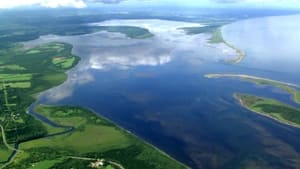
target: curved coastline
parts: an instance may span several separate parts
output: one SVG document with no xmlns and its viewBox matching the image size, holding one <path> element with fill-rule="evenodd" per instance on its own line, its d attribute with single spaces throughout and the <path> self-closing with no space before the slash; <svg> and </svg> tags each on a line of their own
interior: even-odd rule
<svg viewBox="0 0 300 169">
<path fill-rule="evenodd" d="M 299 63 L 298 55 L 299 51 L 299 48 L 293 46 L 293 44 L 297 44 L 299 26 L 300 26 L 298 22 L 293 21 L 298 20 L 300 15 L 295 13 L 295 14 L 278 15 L 257 17 L 249 18 L 235 21 L 226 25 L 222 26 L 222 34 L 224 39 L 230 44 L 244 51 L 247 56 L 243 60 L 242 65 L 246 65 L 249 67 L 257 68 L 265 70 L 277 71 L 294 72 L 299 70 L 297 63 Z M 283 68 L 281 66 L 283 65 L 290 65 Z M 274 32 L 277 32 L 276 37 Z M 272 62 L 269 62 L 271 58 Z"/>
<path fill-rule="evenodd" d="M 252 109 L 248 106 L 246 104 L 238 95 L 238 93 L 234 93 L 233 95 L 235 99 L 239 101 L 240 105 L 250 111 L 262 116 L 275 120 L 275 121 L 288 126 L 296 128 L 300 128 L 300 125 L 287 121 L 284 121 L 274 117 L 265 113 Z"/>
<path fill-rule="evenodd" d="M 0 166 L 0 169 L 4 168 L 14 161 L 14 159 L 21 150 L 19 149 L 20 145 L 20 144 L 28 142 L 39 139 L 57 136 L 66 134 L 72 132 L 75 128 L 72 126 L 67 126 L 61 125 L 52 121 L 41 115 L 35 112 L 34 109 L 38 100 L 39 96 L 43 93 L 57 86 L 51 86 L 53 87 L 47 89 L 43 91 L 38 92 L 33 95 L 35 100 L 34 101 L 31 105 L 27 108 L 26 113 L 29 114 L 35 118 L 43 123 L 44 123 L 53 127 L 65 129 L 65 130 L 60 132 L 48 134 L 44 136 L 40 137 L 32 138 L 28 140 L 24 141 L 21 141 L 14 144 L 14 148 L 12 152 L 9 156 L 6 161 L 2 161 L 0 164 L 2 164 L 2 166 Z M 74 63 L 71 67 L 71 68 L 65 71 L 64 73 L 68 75 L 68 71 L 69 71 L 77 65 L 80 61 L 80 57 L 76 57 Z M 72 51 L 73 47 L 71 44 L 62 43 L 70 46 L 70 47 Z M 25 46 L 21 45 L 20 45 L 21 48 L 27 50 L 31 50 L 29 49 L 23 47 Z M 62 83 L 57 85 L 58 86 L 62 84 L 67 80 L 65 79 Z M 45 44 L 41 44 L 39 45 L 43 45 Z M 4 133 L 4 129 L 3 127 L 3 131 Z"/>
<path fill-rule="evenodd" d="M 238 64 L 239 63 L 244 59 L 246 55 L 245 52 L 231 44 L 227 41 L 226 40 L 223 35 L 223 30 L 224 26 L 222 26 L 218 28 L 211 33 L 211 37 L 212 38 L 208 39 L 208 43 L 213 44 L 223 43 L 224 45 L 233 50 L 236 56 L 236 58 L 228 60 L 227 62 L 234 64 Z"/>
<path fill-rule="evenodd" d="M 223 35 L 223 31 L 222 31 L 224 26 L 223 26 L 219 29 L 221 29 L 220 32 L 221 35 L 220 35 L 224 44 L 235 51 L 237 55 L 237 57 L 236 58 L 229 61 L 230 63 L 237 64 L 239 63 L 245 58 L 246 54 L 245 52 L 231 44 L 227 41 L 226 40 Z"/>
<path fill-rule="evenodd" d="M 0 167 L 1 169 L 6 167 L 12 163 L 14 159 L 18 154 L 20 150 L 20 144 L 25 143 L 40 139 L 63 135 L 69 133 L 73 132 L 75 130 L 74 126 L 61 125 L 49 119 L 45 116 L 40 114 L 35 111 L 36 107 L 40 105 L 39 99 L 42 94 L 52 89 L 65 83 L 69 77 L 69 75 L 70 71 L 76 67 L 80 62 L 80 60 L 78 60 L 74 66 L 66 71 L 67 78 L 61 84 L 57 85 L 35 94 L 35 101 L 28 107 L 27 112 L 29 114 L 41 122 L 56 128 L 61 128 L 66 130 L 60 132 L 48 134 L 46 136 L 34 138 L 24 141 L 19 142 L 14 145 L 14 150 L 11 154 L 7 160 L 2 162 L 3 165 Z M 139 140 L 143 143 L 151 147 L 157 151 L 161 154 L 167 157 L 180 165 L 185 168 L 190 168 L 170 155 L 161 150 L 153 145 L 140 138 L 136 135 L 131 132 L 112 122 L 108 119 L 95 112 L 94 110 L 90 110 L 92 112 L 97 116 L 98 116 L 112 123 L 117 127 Z M 67 44 L 71 46 L 72 46 L 71 54 L 72 53 L 73 55 L 73 46 L 71 44 Z M 89 110 L 90 109 L 82 107 L 78 108 Z M 77 57 L 81 58 L 80 56 Z"/>
<path fill-rule="evenodd" d="M 300 85 L 288 82 L 285 82 L 271 79 L 260 77 L 250 75 L 242 74 L 205 74 L 207 75 L 203 75 L 207 78 L 240 78 L 240 79 L 245 81 L 249 81 L 258 85 L 266 85 L 273 86 L 279 88 L 283 90 L 287 93 L 291 95 L 291 98 L 295 103 L 300 104 L 300 91 L 298 90 L 300 86 Z"/>
<path fill-rule="evenodd" d="M 244 60 L 244 59 L 246 56 L 246 52 L 238 48 L 233 44 L 229 42 L 225 39 L 223 35 L 224 35 L 224 28 L 229 25 L 232 24 L 241 22 L 245 22 L 258 19 L 263 19 L 276 17 L 280 17 L 284 19 L 284 17 L 296 16 L 300 16 L 300 14 L 289 14 L 285 15 L 273 16 L 269 16 L 257 17 L 251 18 L 240 20 L 224 25 L 220 27 L 219 33 L 220 43 L 223 43 L 230 48 L 236 51 L 238 57 L 235 59 L 228 61 L 231 63 L 237 64 Z"/>
</svg>

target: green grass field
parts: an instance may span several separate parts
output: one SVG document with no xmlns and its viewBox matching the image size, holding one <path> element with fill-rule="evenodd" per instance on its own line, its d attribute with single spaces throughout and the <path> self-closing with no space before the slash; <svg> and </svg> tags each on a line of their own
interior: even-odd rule
<svg viewBox="0 0 300 169">
<path fill-rule="evenodd" d="M 92 27 L 89 29 L 96 31 L 104 31 L 117 33 L 121 33 L 126 35 L 127 37 L 135 39 L 141 39 L 150 38 L 154 36 L 152 33 L 151 33 L 146 29 L 138 27 L 130 26 L 101 26 L 97 27 Z"/>
<path fill-rule="evenodd" d="M 272 118 L 282 123 L 290 125 L 297 127 L 300 127 L 300 110 L 296 108 L 290 106 L 278 101 L 272 99 L 260 97 L 252 95 L 244 94 L 235 94 L 235 97 L 240 101 L 242 105 L 254 112 L 256 112 Z"/>
<path fill-rule="evenodd" d="M 21 168 L 21 166 L 41 167 L 45 168 L 58 165 L 60 166 L 79 166 L 83 165 L 87 166 L 88 162 L 83 160 L 70 159 L 71 156 L 84 158 L 87 157 L 91 158 L 112 159 L 126 168 L 141 168 L 148 169 L 163 168 L 169 169 L 185 168 L 183 165 L 172 159 L 151 146 L 141 141 L 134 136 L 121 129 L 105 119 L 97 116 L 94 113 L 84 109 L 76 107 L 67 107 L 39 106 L 36 110 L 37 112 L 55 122 L 62 125 L 72 126 L 75 128 L 73 132 L 52 137 L 39 139 L 20 144 L 20 148 L 23 152 L 18 154 L 15 161 L 10 167 Z M 36 154 L 40 154 L 39 159 L 32 159 Z M 53 128 L 49 131 L 53 132 Z"/>
<path fill-rule="evenodd" d="M 0 74 L 0 80 L 5 82 L 9 82 L 22 81 L 27 81 L 31 80 L 33 75 L 31 74 Z"/>
<path fill-rule="evenodd" d="M 0 155 L 1 159 L 7 159 L 10 155 L 12 152 L 13 151 L 7 148 L 7 147 L 3 145 L 1 133 L 0 135 L 1 139 L 0 144 Z"/>
<path fill-rule="evenodd" d="M 200 34 L 203 33 L 207 33 L 211 35 L 212 36 L 208 39 L 208 43 L 213 43 L 211 44 L 218 43 L 225 43 L 221 32 L 221 28 L 222 24 L 218 25 L 210 25 L 202 27 L 183 28 L 180 29 L 184 30 L 188 35 Z"/>
<path fill-rule="evenodd" d="M 221 28 L 218 28 L 214 30 L 211 35 L 210 40 L 209 38 L 208 42 L 213 44 L 214 43 L 226 43 L 223 38 L 221 30 Z"/>
<path fill-rule="evenodd" d="M 76 59 L 76 58 L 72 56 L 70 57 L 56 57 L 52 59 L 52 63 L 57 66 L 63 69 L 68 69 L 72 67 L 73 67 L 74 63 L 75 65 Z"/>
<path fill-rule="evenodd" d="M 62 128 L 54 127 L 48 124 L 44 123 L 43 124 L 43 125 L 46 129 L 48 133 L 49 134 L 53 134 L 62 132 L 66 130 L 67 129 Z"/>
<path fill-rule="evenodd" d="M 31 86 L 31 82 L 11 82 L 9 83 L 4 83 L 5 86 L 8 86 L 12 88 L 24 88 L 22 89 L 26 88 L 30 88 Z"/>
<path fill-rule="evenodd" d="M 21 142 L 45 136 L 47 132 L 51 133 L 61 131 L 61 129 L 54 128 L 42 123 L 26 113 L 27 107 L 35 100 L 34 96 L 40 92 L 60 84 L 65 81 L 66 77 L 67 77 L 65 73 L 66 69 L 53 66 L 52 60 L 54 56 L 70 56 L 77 61 L 70 68 L 76 64 L 79 58 L 72 55 L 71 52 L 72 47 L 68 44 L 56 43 L 48 43 L 25 51 L 21 49 L 22 45 L 15 45 L 11 48 L 4 49 L 0 49 L 0 51 L 3 55 L 0 59 L 1 64 L 0 69 L 0 91 L 1 95 L 0 100 L 0 118 L 4 127 L 6 137 L 6 141 L 10 144 Z M 1 149 L 2 158 L 0 158 L 0 163 L 8 159 L 2 154 L 7 152 L 10 154 L 11 152 Z M 38 53 L 35 51 L 41 51 Z"/>
<path fill-rule="evenodd" d="M 5 71 L 5 70 L 10 71 L 19 71 L 26 70 L 26 68 L 20 66 L 15 64 L 10 64 L 12 65 L 2 65 L 0 66 L 0 70 Z"/>
<path fill-rule="evenodd" d="M 97 125 L 96 121 L 99 120 L 101 124 L 102 119 L 98 118 L 91 114 L 90 116 L 95 118 L 92 120 L 81 116 L 80 114 L 86 112 L 75 108 L 73 113 L 72 109 L 66 109 L 70 114 L 66 116 L 62 110 L 54 116 L 50 115 L 54 112 L 51 108 L 43 107 L 39 107 L 37 110 L 39 113 L 47 117 L 53 121 L 59 124 L 69 126 L 74 126 L 76 129 L 76 131 L 68 135 L 58 136 L 51 138 L 41 139 L 22 144 L 20 148 L 25 150 L 29 148 L 36 147 L 43 147 L 45 146 L 73 151 L 77 151 L 79 153 L 85 153 L 97 151 L 102 151 L 107 149 L 120 148 L 126 147 L 130 145 L 130 139 L 126 135 L 124 136 L 121 130 L 118 130 L 114 127 L 102 125 Z"/>
<path fill-rule="evenodd" d="M 25 53 L 30 55 L 31 54 L 37 54 L 43 52 L 40 50 L 30 50 Z"/>
<path fill-rule="evenodd" d="M 113 166 L 109 165 L 105 167 L 102 168 L 105 169 L 115 169 Z"/>
</svg>

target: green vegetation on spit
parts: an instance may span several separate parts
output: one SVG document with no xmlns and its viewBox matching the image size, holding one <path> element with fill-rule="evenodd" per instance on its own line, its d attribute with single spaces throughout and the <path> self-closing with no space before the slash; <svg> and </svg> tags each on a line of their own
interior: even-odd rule
<svg viewBox="0 0 300 169">
<path fill-rule="evenodd" d="M 246 94 L 234 94 L 235 98 L 238 99 L 241 104 L 241 105 L 250 110 L 259 114 L 269 117 L 278 121 L 284 124 L 290 125 L 296 127 L 300 127 L 300 110 L 296 108 L 287 105 L 278 101 L 272 99 L 260 97 L 252 95 Z"/>
<path fill-rule="evenodd" d="M 280 88 L 293 96 L 293 99 L 295 102 L 300 104 L 300 91 L 299 91 L 293 87 L 298 87 L 299 89 L 299 86 L 297 85 L 286 83 L 284 83 L 272 80 L 266 79 L 248 79 L 250 78 L 246 79 L 247 80 L 249 80 L 254 82 L 259 85 L 269 85 L 274 86 L 278 88 Z"/>
<path fill-rule="evenodd" d="M 138 27 L 130 26 L 101 26 L 99 27 L 94 27 L 95 31 L 102 31 L 115 32 L 125 34 L 127 37 L 135 39 L 143 39 L 152 37 L 155 36 L 146 29 Z"/>
<path fill-rule="evenodd" d="M 213 43 L 211 44 L 218 43 L 223 43 L 230 48 L 231 48 L 236 52 L 237 56 L 238 57 L 232 60 L 229 61 L 232 63 L 239 63 L 244 59 L 245 55 L 245 53 L 241 50 L 232 45 L 226 41 L 224 39 L 222 33 L 221 28 L 219 28 L 217 29 L 216 30 L 212 32 L 212 35 L 210 39 L 209 38 L 209 43 Z"/>
<path fill-rule="evenodd" d="M 254 95 L 246 94 L 239 94 L 237 93 L 233 96 L 240 102 L 242 106 L 252 111 L 265 116 L 276 120 L 284 124 L 296 127 L 300 127 L 300 110 L 279 101 L 273 99 L 260 97 Z M 254 83 L 258 85 L 267 85 L 276 87 L 281 89 L 285 91 L 293 96 L 293 101 L 300 104 L 299 100 L 300 93 L 297 89 L 299 86 L 295 84 L 283 82 L 270 79 L 247 75 L 239 74 L 206 74 L 205 77 L 210 78 L 237 78 Z"/>
<path fill-rule="evenodd" d="M 18 169 L 36 168 L 40 169 L 55 168 L 81 168 L 122 169 L 126 168 L 135 169 L 146 168 L 153 169 L 165 169 L 188 168 L 151 145 L 146 143 L 105 119 L 88 110 L 82 108 L 65 106 L 59 107 L 42 105 L 36 108 L 37 113 L 55 123 L 62 126 L 56 127 L 38 119 L 27 113 L 28 107 L 36 100 L 36 96 L 41 92 L 58 85 L 62 83 L 66 80 L 67 76 L 65 72 L 73 67 L 79 62 L 80 58 L 71 54 L 72 46 L 64 43 L 50 43 L 38 46 L 31 49 L 25 50 L 22 45 L 11 43 L 6 48 L 0 47 L 0 126 L 1 130 L 0 135 L 0 168 L 7 169 L 13 168 Z"/>
<path fill-rule="evenodd" d="M 258 85 L 267 85 L 276 87 L 281 89 L 292 95 L 293 97 L 294 102 L 299 103 L 300 105 L 300 91 L 296 89 L 300 87 L 299 85 L 290 83 L 283 82 L 270 79 L 253 76 L 241 74 L 208 74 L 204 76 L 208 78 L 220 78 L 224 77 L 235 78 L 239 78 L 243 80 L 249 81 L 257 84 Z"/>
<path fill-rule="evenodd" d="M 221 27 L 223 25 L 216 25 L 212 24 L 214 25 L 210 25 L 199 27 L 194 27 L 180 28 L 183 30 L 189 35 L 199 34 L 204 33 L 212 33 L 217 29 Z"/>
<path fill-rule="evenodd" d="M 221 27 L 226 23 L 223 23 L 219 24 L 214 24 L 208 25 L 201 27 L 183 28 L 182 28 L 186 33 L 191 35 L 195 34 L 206 33 L 211 34 L 211 36 L 208 40 L 208 43 L 213 44 L 223 43 L 224 44 L 235 51 L 237 55 L 238 56 L 234 59 L 229 61 L 231 63 L 239 63 L 244 59 L 245 55 L 245 53 L 241 50 L 230 44 L 226 41 L 224 39 L 222 34 Z"/>
<path fill-rule="evenodd" d="M 74 57 L 55 57 L 52 59 L 52 63 L 57 66 L 63 69 L 70 69 L 68 68 L 72 67 L 75 62 L 76 58 Z"/>
</svg>

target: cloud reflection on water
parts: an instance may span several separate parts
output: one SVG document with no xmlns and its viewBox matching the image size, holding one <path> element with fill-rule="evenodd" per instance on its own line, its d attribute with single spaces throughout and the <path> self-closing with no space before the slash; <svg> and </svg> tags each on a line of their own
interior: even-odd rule
<svg viewBox="0 0 300 169">
<path fill-rule="evenodd" d="M 83 81 L 87 83 L 95 79 L 89 71 L 93 69 L 104 71 L 115 69 L 125 70 L 135 66 L 154 66 L 163 65 L 169 63 L 176 57 L 183 57 L 187 62 L 190 60 L 211 61 L 228 60 L 232 59 L 236 56 L 234 52 L 224 44 L 208 45 L 207 40 L 210 36 L 206 34 L 188 35 L 180 28 L 187 27 L 198 27 L 205 26 L 198 23 L 179 22 L 175 21 L 157 20 L 111 20 L 103 22 L 89 24 L 95 26 L 134 26 L 148 29 L 155 36 L 147 39 L 131 39 L 120 33 L 99 32 L 90 34 L 75 36 L 63 36 L 51 35 L 43 36 L 38 39 L 24 43 L 25 48 L 29 48 L 43 43 L 54 42 L 63 42 L 72 44 L 74 46 L 73 51 L 74 54 L 82 57 L 80 64 L 70 72 L 70 76 L 67 82 L 60 86 L 45 93 L 50 100 L 57 101 L 71 96 L 74 85 L 80 85 Z"/>
</svg>

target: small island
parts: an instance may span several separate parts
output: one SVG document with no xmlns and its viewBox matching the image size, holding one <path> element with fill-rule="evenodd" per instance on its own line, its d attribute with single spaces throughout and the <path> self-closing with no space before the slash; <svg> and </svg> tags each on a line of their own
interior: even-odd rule
<svg viewBox="0 0 300 169">
<path fill-rule="evenodd" d="M 273 119 L 281 123 L 299 128 L 300 128 L 300 110 L 291 106 L 287 105 L 283 103 L 272 99 L 260 97 L 248 94 L 245 94 L 235 93 L 234 96 L 240 103 L 241 105 L 251 111 L 259 114 Z"/>
<path fill-rule="evenodd" d="M 300 104 L 300 91 L 296 89 L 299 88 L 300 88 L 300 86 L 296 84 L 285 82 L 283 82 L 266 78 L 258 77 L 249 75 L 241 74 L 206 74 L 205 77 L 208 78 L 239 78 L 239 79 L 247 81 L 252 82 L 258 85 L 264 85 L 273 86 L 281 89 L 292 95 L 293 99 L 293 101 L 299 104 Z"/>
</svg>

